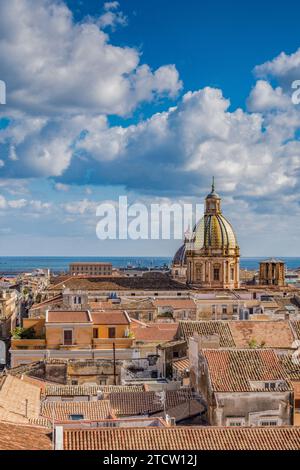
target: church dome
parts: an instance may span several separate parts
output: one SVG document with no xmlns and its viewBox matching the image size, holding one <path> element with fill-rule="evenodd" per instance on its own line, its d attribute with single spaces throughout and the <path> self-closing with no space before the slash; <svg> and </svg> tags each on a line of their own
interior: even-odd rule
<svg viewBox="0 0 300 470">
<path fill-rule="evenodd" d="M 186 265 L 187 261 L 186 256 L 186 247 L 185 242 L 177 251 L 174 256 L 173 260 L 172 265 L 177 265 L 182 266 Z"/>
<path fill-rule="evenodd" d="M 199 222 L 195 228 L 193 236 L 193 244 L 195 250 L 209 249 L 216 250 L 235 250 L 238 246 L 236 236 L 231 225 L 222 214 L 205 214 L 203 218 Z"/>
<path fill-rule="evenodd" d="M 192 242 L 192 250 L 197 251 L 201 251 L 205 253 L 209 252 L 214 253 L 217 255 L 223 253 L 229 255 L 238 252 L 239 249 L 235 233 L 231 225 L 223 215 L 221 209 L 221 198 L 215 191 L 213 179 L 212 189 L 206 198 L 205 203 L 205 215 L 197 224 L 193 231 Z"/>
</svg>

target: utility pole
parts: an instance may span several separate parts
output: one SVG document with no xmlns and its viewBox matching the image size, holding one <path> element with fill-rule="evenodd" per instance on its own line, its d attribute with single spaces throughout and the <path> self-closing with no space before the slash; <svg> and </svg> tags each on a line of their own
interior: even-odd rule
<svg viewBox="0 0 300 470">
<path fill-rule="evenodd" d="M 114 385 L 116 385 L 116 358 L 115 343 L 113 343 L 113 367 L 114 381 Z"/>
</svg>

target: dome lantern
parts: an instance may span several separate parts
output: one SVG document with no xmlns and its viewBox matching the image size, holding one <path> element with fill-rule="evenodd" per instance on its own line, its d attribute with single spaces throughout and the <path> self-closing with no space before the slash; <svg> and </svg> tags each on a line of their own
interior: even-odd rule
<svg viewBox="0 0 300 470">
<path fill-rule="evenodd" d="M 211 192 L 207 195 L 205 202 L 205 214 L 220 214 L 221 212 L 221 199 L 219 195 L 215 192 L 215 185 L 214 178 L 213 176 L 212 184 L 212 188 Z"/>
</svg>

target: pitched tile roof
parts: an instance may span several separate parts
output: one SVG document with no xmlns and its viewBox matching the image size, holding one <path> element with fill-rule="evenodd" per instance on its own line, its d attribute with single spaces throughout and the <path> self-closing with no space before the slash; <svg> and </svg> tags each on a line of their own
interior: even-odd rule
<svg viewBox="0 0 300 470">
<path fill-rule="evenodd" d="M 190 368 L 190 363 L 189 358 L 180 358 L 182 359 L 173 360 L 172 365 L 173 369 L 175 369 L 180 372 L 185 371 L 185 370 Z"/>
<path fill-rule="evenodd" d="M 27 423 L 29 418 L 35 418 L 39 416 L 40 404 L 40 387 L 24 381 L 17 377 L 10 375 L 8 375 L 2 384 L 0 392 L 0 420 L 15 423 Z"/>
<path fill-rule="evenodd" d="M 282 381 L 283 383 L 279 390 L 291 390 L 291 386 L 285 379 L 285 373 L 275 352 L 267 349 L 229 349 L 225 350 L 219 349 L 203 349 L 201 352 L 205 359 L 207 364 L 213 391 L 220 392 L 244 392 L 256 390 L 265 391 L 265 389 L 260 387 L 251 385 L 251 382 L 277 381 Z"/>
<path fill-rule="evenodd" d="M 51 450 L 52 446 L 51 441 L 51 433 L 47 430 L 40 427 L 19 425 L 16 425 L 0 422 L 0 450 Z"/>
<path fill-rule="evenodd" d="M 230 347 L 247 348 L 252 340 L 256 341 L 258 345 L 263 344 L 264 347 L 287 349 L 291 347 L 294 340 L 294 335 L 289 321 L 282 320 L 270 321 L 272 320 L 262 321 L 218 321 L 213 320 L 209 321 L 179 321 L 178 335 L 186 339 L 193 336 L 195 332 L 204 336 L 209 336 L 215 334 L 220 335 L 220 347 Z M 299 332 L 300 335 L 300 327 Z"/>
<path fill-rule="evenodd" d="M 294 362 L 291 354 L 285 354 L 281 355 L 281 354 L 277 357 L 279 357 L 280 362 L 284 369 L 286 374 L 286 377 L 290 380 L 300 380 L 300 363 Z"/>
<path fill-rule="evenodd" d="M 192 418 L 196 416 L 199 416 L 205 409 L 202 403 L 195 399 L 192 399 L 188 401 L 190 402 L 184 402 L 180 404 L 173 407 L 167 409 L 167 413 L 171 418 L 175 418 L 176 422 L 177 423 L 178 423 L 189 418 Z M 161 412 L 157 414 L 161 416 L 162 413 Z M 156 415 L 151 415 L 154 416 Z"/>
<path fill-rule="evenodd" d="M 290 322 L 294 332 L 296 339 L 300 340 L 300 320 L 295 320 Z"/>
<path fill-rule="evenodd" d="M 151 291 L 155 290 L 159 291 L 164 290 L 177 290 L 179 291 L 188 290 L 188 287 L 183 284 L 177 282 L 167 276 L 163 276 L 158 278 L 152 277 L 108 277 L 78 276 L 73 276 L 66 279 L 59 284 L 51 285 L 47 291 L 55 291 L 63 289 L 65 287 L 73 290 L 87 290 L 91 291 L 100 290 L 108 291 L 131 290 L 138 290 Z"/>
<path fill-rule="evenodd" d="M 220 347 L 235 347 L 234 340 L 231 331 L 227 322 L 219 321 L 180 321 L 179 324 L 178 335 L 186 340 L 194 335 L 195 332 L 201 335 L 206 336 L 210 336 L 215 334 L 219 335 L 220 339 Z"/>
<path fill-rule="evenodd" d="M 243 427 L 238 428 L 190 427 L 176 427 L 172 428 L 121 428 L 109 429 L 105 428 L 91 429 L 64 429 L 64 449 L 69 450 L 143 450 L 250 450 L 300 450 L 300 427 L 253 427 L 249 428 Z"/>
<path fill-rule="evenodd" d="M 104 394 L 120 392 L 129 392 L 127 393 L 144 392 L 144 385 L 128 385 L 130 386 L 120 385 L 93 386 L 91 385 L 47 385 L 45 391 L 45 396 L 96 396 L 97 392 L 101 390 Z"/>
<path fill-rule="evenodd" d="M 151 414 L 163 410 L 163 404 L 158 395 L 152 391 L 147 392 L 127 393 L 112 393 L 108 395 L 112 408 L 117 416 L 127 416 L 143 414 Z M 192 398 L 192 393 L 190 389 L 185 390 L 171 391 L 166 391 L 166 408 L 172 408 L 186 402 Z"/>
<path fill-rule="evenodd" d="M 121 308 L 125 310 L 135 310 L 144 311 L 142 310 L 152 311 L 154 308 L 153 301 L 147 298 L 137 299 L 129 299 L 122 297 L 120 305 L 119 303 L 115 304 L 108 301 L 103 301 L 89 302 L 89 308 L 96 311 L 101 309 L 106 310 L 118 310 Z"/>
<path fill-rule="evenodd" d="M 258 345 L 262 344 L 267 348 L 290 348 L 294 340 L 294 336 L 290 327 L 289 321 L 280 320 L 274 321 L 254 321 L 236 321 L 228 322 L 236 347 L 241 348 L 248 348 L 250 340 L 255 340 Z"/>
<path fill-rule="evenodd" d="M 30 310 L 34 310 L 39 309 L 45 306 L 46 307 L 51 304 L 59 302 L 63 300 L 63 298 L 61 294 L 59 294 L 55 296 L 42 302 L 34 304 L 30 307 Z"/>
<path fill-rule="evenodd" d="M 109 400 L 97 400 L 99 401 L 79 402 L 46 402 L 42 403 L 41 410 L 41 415 L 49 419 L 54 419 L 57 421 L 72 421 L 71 415 L 82 415 L 84 420 L 100 420 L 109 418 L 113 416 Z"/>
<path fill-rule="evenodd" d="M 177 309 L 196 309 L 196 305 L 193 299 L 186 299 L 180 298 L 182 299 L 176 298 L 177 299 L 171 298 L 158 298 L 153 301 L 155 307 L 167 307 L 169 306 L 176 310 Z"/>
<path fill-rule="evenodd" d="M 146 326 L 140 326 L 136 324 L 132 324 L 132 329 L 136 341 L 159 342 L 171 341 L 175 339 L 176 334 L 178 327 L 178 323 L 159 324 L 161 323 L 153 324 L 149 324 Z"/>
<path fill-rule="evenodd" d="M 92 318 L 94 325 L 126 325 L 130 324 L 130 320 L 126 313 L 122 310 L 117 310 L 119 311 L 95 311 L 91 313 Z"/>
<path fill-rule="evenodd" d="M 88 311 L 48 311 L 48 316 L 47 314 L 46 321 L 49 323 L 91 323 L 90 317 Z"/>
</svg>

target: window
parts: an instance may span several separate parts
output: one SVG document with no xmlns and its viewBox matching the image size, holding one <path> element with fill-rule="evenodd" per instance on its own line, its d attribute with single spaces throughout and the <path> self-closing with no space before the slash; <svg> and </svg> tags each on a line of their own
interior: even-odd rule
<svg viewBox="0 0 300 470">
<path fill-rule="evenodd" d="M 64 330 L 64 345 L 72 345 L 73 343 L 73 331 L 71 330 Z"/>
<path fill-rule="evenodd" d="M 217 307 L 216 305 L 212 305 L 212 318 L 215 319 L 217 318 Z"/>
<path fill-rule="evenodd" d="M 238 314 L 238 305 L 233 305 L 233 314 Z"/>
<path fill-rule="evenodd" d="M 71 383 L 71 385 L 78 385 L 78 380 L 72 380 Z"/>
<path fill-rule="evenodd" d="M 276 419 L 264 419 L 266 420 L 261 420 L 259 424 L 261 426 L 278 426 L 278 420 Z"/>
<path fill-rule="evenodd" d="M 98 339 L 99 335 L 98 337 L 98 328 L 94 328 L 93 331 L 93 337 L 94 339 Z"/>
<path fill-rule="evenodd" d="M 112 339 L 116 337 L 116 329 L 114 328 L 108 328 L 108 336 L 111 340 Z"/>
<path fill-rule="evenodd" d="M 223 320 L 227 320 L 228 317 L 227 312 L 227 305 L 222 305 L 222 318 Z"/>
<path fill-rule="evenodd" d="M 226 426 L 234 427 L 238 427 L 245 426 L 245 418 L 241 417 L 239 418 L 227 418 L 226 422 Z"/>
<path fill-rule="evenodd" d="M 177 351 L 173 351 L 173 358 L 179 358 L 179 352 Z"/>
<path fill-rule="evenodd" d="M 213 273 L 213 277 L 214 281 L 219 281 L 220 273 L 220 269 L 218 268 L 214 268 Z"/>
<path fill-rule="evenodd" d="M 84 415 L 80 414 L 71 414 L 70 416 L 69 414 L 69 419 L 73 421 L 83 420 L 84 419 Z"/>
<path fill-rule="evenodd" d="M 264 386 L 265 390 L 273 391 L 276 390 L 276 382 L 265 382 Z"/>
<path fill-rule="evenodd" d="M 231 281 L 235 280 L 234 279 L 234 268 L 231 268 L 230 273 L 231 271 Z"/>
</svg>

